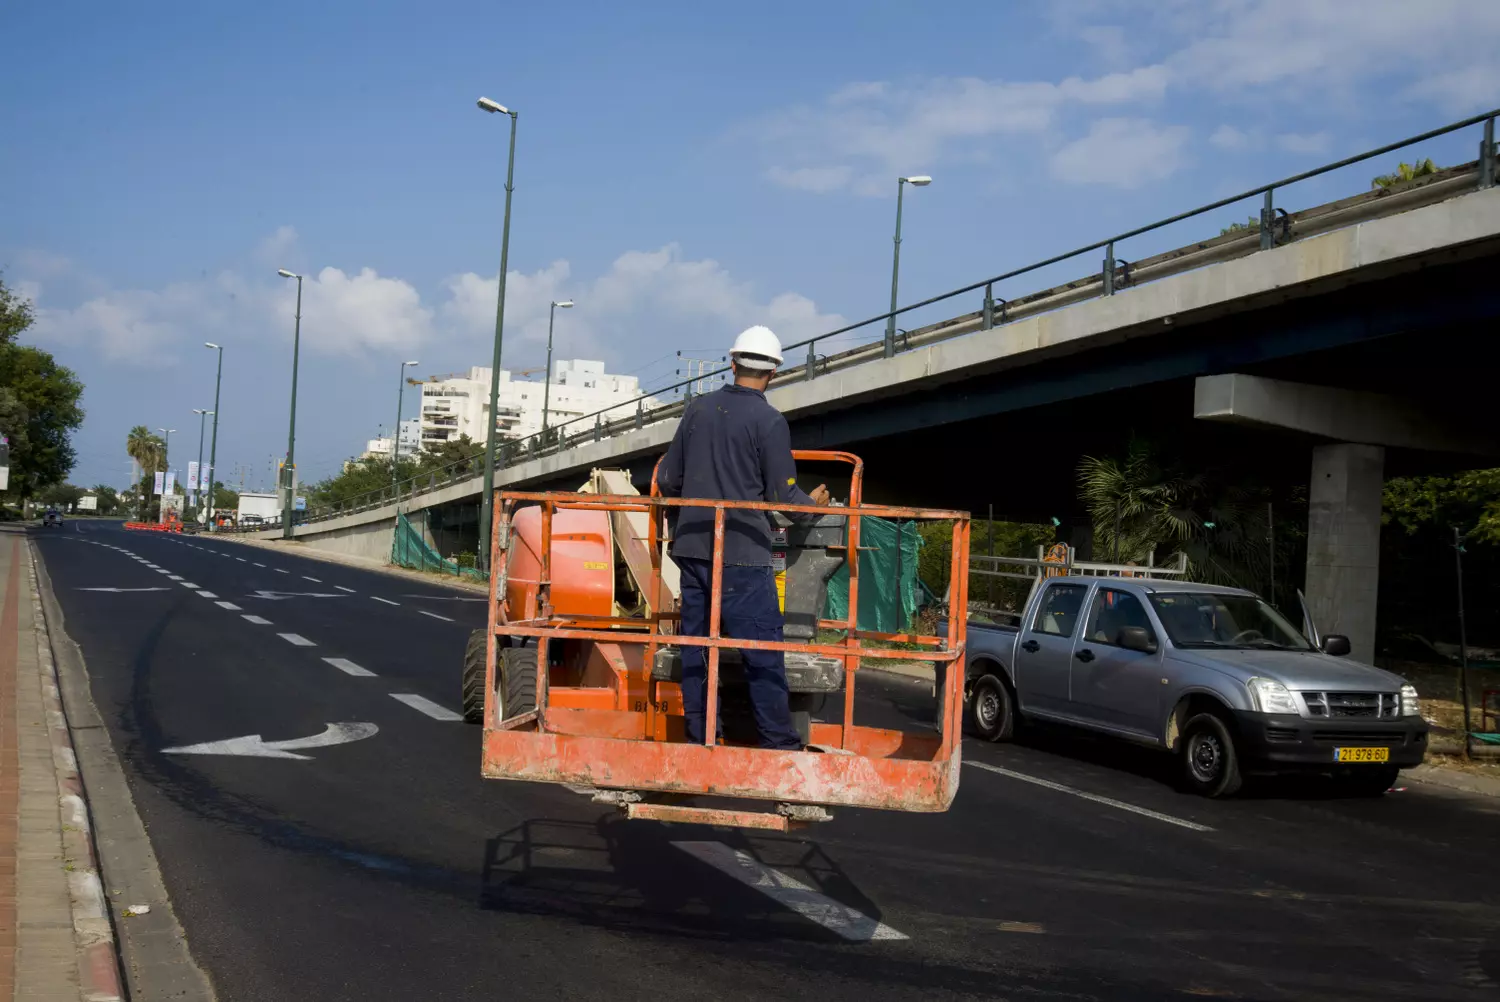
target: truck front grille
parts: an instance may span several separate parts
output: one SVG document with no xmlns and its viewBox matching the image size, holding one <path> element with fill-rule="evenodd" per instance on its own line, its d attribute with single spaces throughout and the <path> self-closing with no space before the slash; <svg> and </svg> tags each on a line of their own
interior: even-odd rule
<svg viewBox="0 0 1500 1002">
<path fill-rule="evenodd" d="M 1320 744 L 1334 744 L 1338 745 L 1365 744 L 1398 746 L 1405 743 L 1405 733 L 1385 730 L 1373 731 L 1340 730 L 1336 731 L 1315 731 L 1311 732 L 1313 741 Z"/>
<path fill-rule="evenodd" d="M 1302 696 L 1310 716 L 1332 719 L 1366 718 L 1373 719 L 1399 719 L 1401 710 L 1399 693 L 1316 691 L 1303 691 Z"/>
</svg>

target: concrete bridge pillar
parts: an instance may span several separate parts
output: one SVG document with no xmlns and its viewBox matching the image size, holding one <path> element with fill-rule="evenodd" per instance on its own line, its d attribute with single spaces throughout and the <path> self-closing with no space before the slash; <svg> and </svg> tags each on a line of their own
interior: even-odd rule
<svg viewBox="0 0 1500 1002">
<path fill-rule="evenodd" d="M 1379 574 L 1379 541 L 1382 506 L 1384 447 L 1371 445 L 1341 444 L 1314 446 L 1309 491 L 1309 509 L 1305 595 L 1311 615 L 1321 634 L 1343 634 L 1350 638 L 1352 659 L 1370 664 L 1374 658 Z"/>
</svg>

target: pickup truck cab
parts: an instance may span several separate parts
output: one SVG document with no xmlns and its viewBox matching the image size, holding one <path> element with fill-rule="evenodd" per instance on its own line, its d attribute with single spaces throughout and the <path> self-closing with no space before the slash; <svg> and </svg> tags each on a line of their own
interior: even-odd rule
<svg viewBox="0 0 1500 1002">
<path fill-rule="evenodd" d="M 965 692 L 966 719 L 971 729 L 992 742 L 1009 739 L 1023 718 L 1044 719 L 1101 732 L 1179 755 L 1184 786 L 1211 798 L 1235 793 L 1246 773 L 1316 771 L 1340 774 L 1361 792 L 1379 796 L 1389 789 L 1401 768 L 1419 764 L 1425 755 L 1428 726 L 1421 716 L 1416 691 L 1396 674 L 1342 658 L 1350 650 L 1347 638 L 1330 634 L 1317 648 L 1273 608 L 1249 591 L 1166 579 L 1060 576 L 1039 581 L 1015 627 L 969 621 Z"/>
</svg>

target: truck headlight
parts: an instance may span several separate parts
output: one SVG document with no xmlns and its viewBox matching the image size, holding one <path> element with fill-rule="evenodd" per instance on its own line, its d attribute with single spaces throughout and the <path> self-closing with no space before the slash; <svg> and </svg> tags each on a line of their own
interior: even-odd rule
<svg viewBox="0 0 1500 1002">
<path fill-rule="evenodd" d="M 1403 717 L 1420 716 L 1420 700 L 1416 689 L 1411 684 L 1404 684 L 1400 690 L 1401 698 L 1401 711 Z"/>
<path fill-rule="evenodd" d="M 1247 684 L 1255 709 L 1262 713 L 1300 714 L 1299 708 L 1290 691 L 1281 683 L 1275 680 L 1257 677 L 1249 680 Z"/>
</svg>

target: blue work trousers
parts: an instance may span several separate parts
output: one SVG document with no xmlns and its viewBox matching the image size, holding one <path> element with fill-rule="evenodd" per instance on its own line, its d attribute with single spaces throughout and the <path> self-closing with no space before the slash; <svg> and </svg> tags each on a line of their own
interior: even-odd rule
<svg viewBox="0 0 1500 1002">
<path fill-rule="evenodd" d="M 738 639 L 783 641 L 783 618 L 776 595 L 774 571 L 768 566 L 724 565 L 722 571 L 720 636 Z M 743 649 L 744 675 L 762 748 L 800 749 L 803 744 L 791 721 L 783 652 Z M 681 572 L 681 622 L 684 635 L 707 637 L 711 604 L 712 563 L 706 560 L 683 558 L 675 560 Z M 702 743 L 704 739 L 707 692 L 707 649 L 685 645 L 682 650 L 682 692 L 688 741 Z M 721 741 L 724 732 L 721 713 L 716 733 Z"/>
</svg>

